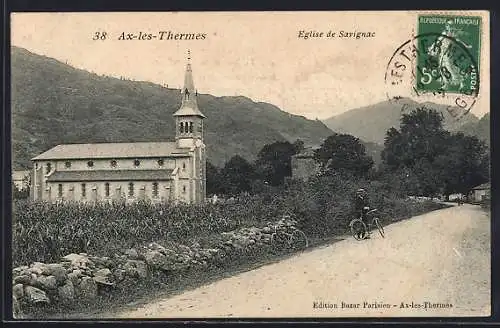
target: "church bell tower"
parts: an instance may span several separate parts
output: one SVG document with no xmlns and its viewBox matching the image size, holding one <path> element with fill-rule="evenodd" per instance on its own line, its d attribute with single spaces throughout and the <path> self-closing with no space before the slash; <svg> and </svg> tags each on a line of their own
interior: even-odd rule
<svg viewBox="0 0 500 328">
<path fill-rule="evenodd" d="M 206 157 L 204 139 L 203 141 L 204 125 L 203 123 L 205 115 L 199 110 L 197 100 L 197 92 L 194 85 L 190 60 L 190 52 L 188 49 L 188 56 L 183 88 L 181 91 L 182 96 L 181 105 L 178 111 L 173 114 L 176 122 L 176 137 L 175 137 L 177 148 L 189 148 L 192 155 L 192 160 L 189 165 L 192 165 L 192 169 L 189 174 L 189 192 L 187 190 L 189 202 L 200 203 L 205 201 L 206 193 Z"/>
<path fill-rule="evenodd" d="M 205 117 L 198 108 L 197 99 L 197 91 L 194 86 L 191 64 L 190 52 L 188 49 L 188 56 L 183 89 L 181 90 L 182 98 L 180 109 L 173 114 L 175 118 L 176 126 L 176 138 L 177 146 L 181 148 L 188 148 L 200 145 L 203 143 L 203 129 L 204 131 L 203 120 Z"/>
</svg>

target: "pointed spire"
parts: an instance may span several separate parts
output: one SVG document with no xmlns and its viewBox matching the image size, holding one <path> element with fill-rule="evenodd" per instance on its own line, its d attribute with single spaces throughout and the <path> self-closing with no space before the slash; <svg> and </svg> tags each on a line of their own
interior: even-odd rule
<svg viewBox="0 0 500 328">
<path fill-rule="evenodd" d="M 187 52 L 187 62 L 184 81 L 184 85 L 181 91 L 182 97 L 182 101 L 181 108 L 173 116 L 186 115 L 193 115 L 205 117 L 199 110 L 197 103 L 197 89 L 195 89 L 194 84 L 192 71 L 191 64 L 191 53 L 189 49 Z"/>
<path fill-rule="evenodd" d="M 187 90 L 188 92 L 189 93 L 194 93 L 194 83 L 192 74 L 191 61 L 191 54 L 190 50 L 188 50 L 187 55 L 187 63 L 185 75 L 183 90 L 185 94 Z"/>
</svg>

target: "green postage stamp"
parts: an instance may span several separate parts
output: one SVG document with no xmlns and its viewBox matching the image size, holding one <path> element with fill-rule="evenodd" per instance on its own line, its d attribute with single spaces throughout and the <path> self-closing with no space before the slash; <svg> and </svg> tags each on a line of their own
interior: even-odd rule
<svg viewBox="0 0 500 328">
<path fill-rule="evenodd" d="M 449 93 L 472 95 L 477 95 L 479 91 L 479 74 L 481 27 L 481 16 L 453 16 L 431 15 L 418 15 L 417 57 L 416 88 L 418 92 Z"/>
</svg>

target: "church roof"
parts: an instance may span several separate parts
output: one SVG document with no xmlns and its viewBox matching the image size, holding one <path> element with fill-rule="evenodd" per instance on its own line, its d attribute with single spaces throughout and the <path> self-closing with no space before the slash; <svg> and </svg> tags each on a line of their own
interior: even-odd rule
<svg viewBox="0 0 500 328">
<path fill-rule="evenodd" d="M 473 190 L 480 190 L 491 189 L 491 183 L 489 182 L 485 183 L 484 183 L 473 188 Z"/>
<path fill-rule="evenodd" d="M 46 181 L 53 182 L 73 182 L 96 181 L 153 181 L 170 180 L 173 169 L 160 169 L 158 170 L 99 170 L 77 171 L 57 171 L 48 177 Z"/>
<path fill-rule="evenodd" d="M 199 116 L 204 118 L 207 117 L 203 114 L 201 112 L 198 108 L 197 106 L 192 106 L 186 105 L 184 106 L 183 106 L 177 111 L 172 115 L 175 116 Z"/>
<path fill-rule="evenodd" d="M 64 144 L 58 145 L 31 159 L 34 160 L 69 159 L 128 158 L 166 157 L 171 157 L 188 156 L 189 148 L 177 148 L 176 142 L 136 142 L 134 143 L 100 143 L 78 144 Z"/>
<path fill-rule="evenodd" d="M 292 156 L 298 158 L 312 158 L 314 157 L 314 153 L 317 148 L 315 147 L 308 147 L 304 149 L 299 153 Z"/>
</svg>

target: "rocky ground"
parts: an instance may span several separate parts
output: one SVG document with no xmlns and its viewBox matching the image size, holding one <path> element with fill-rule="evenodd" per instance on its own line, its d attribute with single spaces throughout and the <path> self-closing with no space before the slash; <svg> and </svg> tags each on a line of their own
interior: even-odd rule
<svg viewBox="0 0 500 328">
<path fill-rule="evenodd" d="M 82 306 L 99 302 L 103 295 L 116 293 L 119 288 L 122 293 L 133 289 L 133 285 L 141 285 L 145 281 L 153 281 L 175 276 L 188 275 L 205 270 L 231 265 L 233 260 L 249 254 L 261 254 L 258 252 L 267 252 L 277 244 L 272 242 L 273 233 L 285 233 L 292 230 L 297 222 L 288 217 L 260 228 L 255 227 L 243 228 L 233 231 L 220 233 L 210 240 L 211 247 L 202 247 L 198 242 L 188 246 L 171 241 L 161 245 L 155 242 L 141 248 L 125 250 L 122 254 L 115 254 L 109 257 L 97 257 L 85 253 L 69 254 L 63 257 L 59 263 L 48 263 L 34 262 L 29 265 L 13 268 L 13 293 L 14 315 L 18 318 L 30 318 L 42 314 L 51 317 L 50 312 L 57 313 L 71 305 Z"/>
</svg>

